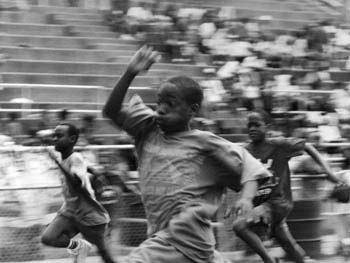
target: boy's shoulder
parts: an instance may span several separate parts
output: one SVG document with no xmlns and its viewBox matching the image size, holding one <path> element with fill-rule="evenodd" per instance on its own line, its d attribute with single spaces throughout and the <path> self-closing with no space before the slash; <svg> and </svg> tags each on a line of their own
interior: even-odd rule
<svg viewBox="0 0 350 263">
<path fill-rule="evenodd" d="M 211 142 L 216 140 L 219 136 L 218 136 L 211 132 L 195 129 L 191 129 L 193 130 L 179 133 L 174 136 L 182 139 L 178 142 L 186 143 L 195 144 L 201 147 L 202 148 L 206 148 Z"/>
<path fill-rule="evenodd" d="M 291 137 L 277 136 L 279 137 L 274 137 L 266 139 L 267 142 L 272 145 L 282 146 L 293 145 L 306 142 L 305 141 L 305 139 L 301 138 Z"/>
<path fill-rule="evenodd" d="M 68 162 L 76 164 L 79 163 L 83 163 L 85 162 L 84 159 L 83 155 L 79 152 L 73 152 L 67 159 Z"/>
<path fill-rule="evenodd" d="M 192 136 L 200 141 L 204 142 L 218 139 L 221 140 L 225 140 L 225 139 L 213 133 L 213 132 L 201 130 L 192 130 Z"/>
<path fill-rule="evenodd" d="M 240 151 L 244 149 L 243 145 L 236 143 L 230 141 L 212 132 L 208 131 L 197 130 L 195 134 L 196 137 L 198 142 L 205 148 L 213 150 L 220 148 L 223 148 L 232 150 L 236 151 Z"/>
<path fill-rule="evenodd" d="M 288 138 L 287 138 L 283 136 L 278 136 L 276 137 L 272 137 L 268 138 L 265 140 L 266 144 L 279 146 L 283 145 L 288 142 Z"/>
</svg>

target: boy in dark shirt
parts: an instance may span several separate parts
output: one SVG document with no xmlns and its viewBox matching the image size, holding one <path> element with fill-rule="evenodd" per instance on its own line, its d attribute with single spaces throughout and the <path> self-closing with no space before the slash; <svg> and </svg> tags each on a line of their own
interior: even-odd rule
<svg viewBox="0 0 350 263">
<path fill-rule="evenodd" d="M 233 228 L 237 235 L 242 239 L 267 263 L 275 263 L 277 259 L 271 258 L 259 237 L 249 227 L 261 221 L 270 225 L 272 235 L 287 253 L 291 260 L 298 263 L 305 263 L 305 253 L 301 247 L 296 243 L 289 230 L 285 219 L 293 208 L 290 173 L 288 162 L 292 157 L 299 155 L 304 151 L 308 153 L 323 169 L 330 181 L 338 183 L 338 179 L 334 175 L 327 164 L 322 158 L 319 152 L 313 146 L 306 144 L 304 139 L 279 137 L 275 138 L 266 138 L 267 128 L 267 121 L 261 113 L 253 112 L 248 117 L 248 128 L 251 141 L 245 148 L 255 157 L 260 160 L 273 175 L 273 185 L 272 190 L 267 200 L 254 207 L 252 218 L 238 217 L 233 224 Z"/>
</svg>

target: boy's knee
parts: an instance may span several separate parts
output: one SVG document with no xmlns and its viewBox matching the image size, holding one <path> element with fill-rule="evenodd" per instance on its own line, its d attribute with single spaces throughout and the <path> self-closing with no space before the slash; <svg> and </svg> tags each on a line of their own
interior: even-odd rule
<svg viewBox="0 0 350 263">
<path fill-rule="evenodd" d="M 45 245 L 51 246 L 53 241 L 52 242 L 52 237 L 51 239 L 50 235 L 44 233 L 41 237 L 41 243 Z"/>
<path fill-rule="evenodd" d="M 238 232 L 240 232 L 248 228 L 248 225 L 245 218 L 240 218 L 236 219 L 233 223 L 232 227 L 233 231 Z"/>
</svg>

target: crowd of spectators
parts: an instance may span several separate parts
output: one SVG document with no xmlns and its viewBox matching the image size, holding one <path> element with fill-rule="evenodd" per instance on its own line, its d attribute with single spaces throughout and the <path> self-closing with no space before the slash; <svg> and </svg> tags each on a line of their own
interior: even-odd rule
<svg viewBox="0 0 350 263">
<path fill-rule="evenodd" d="M 108 5 L 111 9 L 106 15 L 106 20 L 113 30 L 119 32 L 122 39 L 132 39 L 153 46 L 162 53 L 163 60 L 174 63 L 191 63 L 203 69 L 201 84 L 204 89 L 206 98 L 202 114 L 194 125 L 207 128 L 222 133 L 232 133 L 237 131 L 237 126 L 244 125 L 238 121 L 240 117 L 245 116 L 245 112 L 253 110 L 262 111 L 276 120 L 276 128 L 290 136 L 296 132 L 306 134 L 298 128 L 303 127 L 332 126 L 332 136 L 324 140 L 342 140 L 350 137 L 349 119 L 350 97 L 347 83 L 332 81 L 329 69 L 350 69 L 349 49 L 350 45 L 350 35 L 345 28 L 331 20 L 315 23 L 297 31 L 286 30 L 283 34 L 273 29 L 274 17 L 266 15 L 253 18 L 244 18 L 237 16 L 234 7 L 208 8 L 185 7 L 175 3 L 156 1 L 130 1 L 128 6 L 120 4 L 128 1 L 90 1 L 96 4 Z M 93 134 L 94 117 L 90 116 L 81 116 L 82 135 L 82 143 L 101 143 Z M 46 130 L 50 128 L 45 124 L 50 119 L 44 111 L 37 128 L 16 129 L 16 133 L 25 133 L 32 136 L 39 130 Z M 4 121 L 4 135 L 17 136 L 10 128 L 16 124 L 16 114 L 11 113 Z M 226 124 L 222 119 L 227 119 L 235 117 L 235 125 Z M 84 1 L 69 0 L 71 6 L 80 6 Z M 333 90 L 334 92 L 317 92 L 321 90 Z M 344 64 L 338 63 L 341 59 Z"/>
<path fill-rule="evenodd" d="M 66 6 L 75 7 L 88 8 L 100 10 L 109 10 L 115 5 L 112 5 L 118 1 L 116 0 L 61 0 L 56 2 L 56 6 Z M 2 0 L 0 3 L 0 10 L 26 10 L 30 9 L 30 6 L 35 5 L 41 5 L 45 6 L 51 4 L 53 0 Z M 122 0 L 118 2 L 123 2 Z"/>
<path fill-rule="evenodd" d="M 192 63 L 204 67 L 204 79 L 201 84 L 205 89 L 209 118 L 214 116 L 216 111 L 228 110 L 237 114 L 239 109 L 248 110 L 261 110 L 274 117 L 290 111 L 311 111 L 315 113 L 287 116 L 295 121 L 289 125 L 276 126 L 292 128 L 310 125 L 336 125 L 339 140 L 349 137 L 349 124 L 338 125 L 343 121 L 348 122 L 346 115 L 349 111 L 349 89 L 346 83 L 332 80 L 329 70 L 348 70 L 350 63 L 344 63 L 344 67 L 336 63 L 340 59 L 344 60 L 349 58 L 350 33 L 338 23 L 331 20 L 318 21 L 299 30 L 280 32 L 271 29 L 275 18 L 265 15 L 253 18 L 238 18 L 234 8 L 189 8 L 174 4 L 167 4 L 136 1 L 124 12 L 112 12 L 107 15 L 107 20 L 113 29 L 121 33 L 121 37 L 135 39 L 153 46 L 163 53 L 163 57 L 174 63 Z M 318 93 L 317 90 L 333 90 L 333 93 Z M 282 131 L 291 134 L 295 129 Z M 298 90 L 307 90 L 307 93 L 298 93 Z M 293 74 L 293 70 L 302 73 Z"/>
</svg>

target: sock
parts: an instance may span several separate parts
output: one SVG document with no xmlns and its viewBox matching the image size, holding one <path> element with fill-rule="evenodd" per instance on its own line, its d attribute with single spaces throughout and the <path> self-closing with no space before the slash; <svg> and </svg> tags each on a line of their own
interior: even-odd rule
<svg viewBox="0 0 350 263">
<path fill-rule="evenodd" d="M 67 248 L 70 249 L 74 249 L 78 247 L 78 241 L 76 240 L 71 239 L 69 244 Z"/>
</svg>

